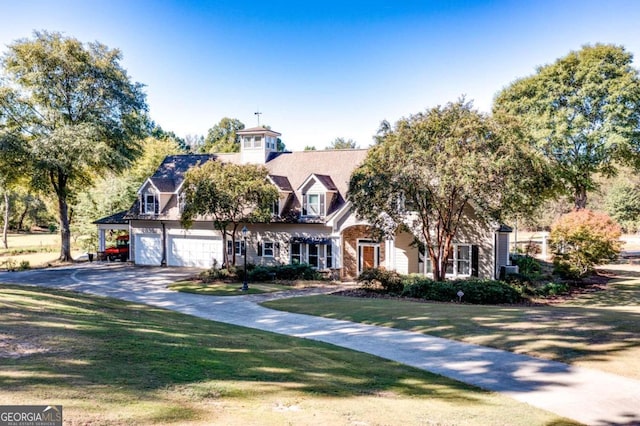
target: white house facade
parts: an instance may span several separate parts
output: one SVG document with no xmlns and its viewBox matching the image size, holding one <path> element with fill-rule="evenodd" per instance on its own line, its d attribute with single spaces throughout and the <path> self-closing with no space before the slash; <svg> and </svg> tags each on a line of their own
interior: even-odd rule
<svg viewBox="0 0 640 426">
<path fill-rule="evenodd" d="M 367 150 L 337 150 L 290 152 L 277 152 L 277 139 L 280 134 L 269 129 L 258 127 L 239 131 L 241 152 L 231 154 L 186 154 L 166 157 L 155 173 L 139 188 L 137 200 L 123 218 L 129 222 L 130 260 L 139 265 L 158 265 L 206 268 L 222 264 L 224 252 L 236 253 L 236 263 L 243 264 L 245 252 L 249 263 L 267 265 L 297 263 L 305 263 L 345 280 L 353 280 L 364 268 L 381 267 L 405 274 L 430 272 L 430 264 L 419 251 L 414 235 L 401 231 L 393 238 L 381 241 L 373 239 L 369 224 L 358 219 L 346 196 L 351 173 L 366 158 Z M 181 226 L 180 219 L 182 185 L 186 171 L 208 161 L 263 164 L 268 170 L 270 182 L 278 188 L 279 197 L 273 208 L 273 218 L 269 223 L 245 224 L 249 231 L 245 251 L 241 235 L 236 235 L 235 247 L 229 240 L 224 247 L 222 237 L 210 220 L 196 220 L 188 230 Z M 469 207 L 462 226 L 456 238 L 449 262 L 448 276 L 456 277 L 473 276 L 488 278 L 496 278 L 501 267 L 509 264 L 508 249 L 510 228 L 481 225 Z"/>
</svg>

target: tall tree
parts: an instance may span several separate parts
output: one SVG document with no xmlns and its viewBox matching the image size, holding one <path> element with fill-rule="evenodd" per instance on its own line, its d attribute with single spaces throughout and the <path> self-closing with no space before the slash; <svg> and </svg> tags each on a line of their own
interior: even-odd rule
<svg viewBox="0 0 640 426">
<path fill-rule="evenodd" d="M 355 141 L 351 139 L 345 140 L 347 139 L 340 137 L 336 137 L 326 149 L 357 149 L 358 147 Z"/>
<path fill-rule="evenodd" d="M 539 67 L 535 75 L 516 81 L 496 96 L 493 115 L 511 115 L 520 117 L 530 129 L 535 138 L 535 145 L 550 161 L 566 195 L 572 197 L 576 209 L 586 208 L 587 192 L 597 188 L 596 175 L 613 176 L 617 170 L 616 162 L 640 168 L 640 81 L 637 70 L 632 66 L 632 55 L 622 47 L 598 44 L 569 54 L 550 65 Z"/>
<path fill-rule="evenodd" d="M 187 153 L 193 150 L 192 148 L 187 140 L 182 138 L 178 136 L 172 131 L 166 131 L 159 126 L 151 123 L 152 129 L 150 133 L 152 137 L 158 140 L 169 140 L 175 143 L 183 153 Z"/>
<path fill-rule="evenodd" d="M 237 135 L 237 131 L 244 129 L 245 125 L 240 120 L 225 117 L 217 124 L 208 130 L 208 132 L 203 144 L 200 147 L 200 152 L 207 153 L 219 153 L 240 152 L 240 143 Z"/>
<path fill-rule="evenodd" d="M 16 129 L 7 118 L 7 114 L 0 109 L 0 204 L 3 208 L 2 221 L 2 241 L 5 248 L 8 248 L 8 239 L 7 239 L 13 194 L 23 177 L 27 173 L 29 162 L 25 150 L 24 142 L 20 134 L 19 129 Z M 11 94 L 6 90 L 0 88 L 0 104 L 9 100 Z"/>
<path fill-rule="evenodd" d="M 75 213 L 74 222 L 72 229 L 74 233 L 86 236 L 94 234 L 95 226 L 91 223 L 101 217 L 129 208 L 135 200 L 137 191 L 146 179 L 153 174 L 166 156 L 183 152 L 178 142 L 173 138 L 167 138 L 157 139 L 153 137 L 146 137 L 141 145 L 142 153 L 126 171 L 112 171 L 97 179 L 92 186 L 79 192 L 73 207 Z"/>
<path fill-rule="evenodd" d="M 445 280 L 447 258 L 452 248 L 452 243 L 469 209 L 473 209 L 479 224 L 487 224 L 517 211 L 527 214 L 544 194 L 546 173 L 543 161 L 521 140 L 524 135 L 516 126 L 498 123 L 473 109 L 471 104 L 462 100 L 402 119 L 392 126 L 385 121 L 379 131 L 376 145 L 370 149 L 364 162 L 351 176 L 349 187 L 349 198 L 354 205 L 357 215 L 369 221 L 382 234 L 395 235 L 399 227 L 407 227 L 424 246 L 433 266 L 434 280 Z"/>
<path fill-rule="evenodd" d="M 248 223 L 268 221 L 271 217 L 271 206 L 278 196 L 278 191 L 267 179 L 268 171 L 264 166 L 248 164 L 240 165 L 215 161 L 208 161 L 202 165 L 187 172 L 183 185 L 185 205 L 182 215 L 181 223 L 188 228 L 197 217 L 210 218 L 223 237 L 223 247 L 226 247 L 227 236 L 231 236 L 232 246 L 235 247 L 237 229 L 241 223 Z M 229 265 L 228 253 L 224 249 L 224 264 Z M 235 264 L 235 251 L 234 249 L 231 264 Z"/>
<path fill-rule="evenodd" d="M 139 154 L 139 140 L 147 130 L 145 114 L 147 108 L 141 84 L 132 82 L 120 64 L 121 52 L 97 42 L 84 44 L 74 38 L 64 37 L 59 33 L 35 32 L 33 39 L 23 39 L 12 43 L 2 61 L 7 79 L 6 90 L 13 91 L 8 103 L 4 101 L 0 107 L 27 139 L 29 153 L 35 165 L 33 185 L 48 186 L 57 199 L 61 237 L 60 260 L 71 261 L 69 215 L 69 200 L 79 188 L 89 186 L 95 177 L 111 169 L 118 170 L 128 166 Z"/>
</svg>

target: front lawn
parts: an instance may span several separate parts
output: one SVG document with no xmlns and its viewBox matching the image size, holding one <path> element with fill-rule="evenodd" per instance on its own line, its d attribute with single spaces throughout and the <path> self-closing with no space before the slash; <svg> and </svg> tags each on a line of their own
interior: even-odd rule
<svg viewBox="0 0 640 426">
<path fill-rule="evenodd" d="M 560 304 L 545 306 L 485 306 L 449 303 L 420 303 L 398 300 L 359 298 L 335 296 L 316 296 L 265 302 L 264 306 L 276 309 L 403 329 L 498 348 L 611 372 L 640 380 L 640 272 L 619 267 L 616 273 L 622 277 L 607 284 L 610 290 L 587 294 Z"/>
<path fill-rule="evenodd" d="M 212 322 L 158 308 L 57 290 L 0 285 L 0 400 L 4 404 L 63 404 L 65 424 L 115 425 L 120 424 L 259 424 L 263 425 L 370 424 L 542 425 L 576 424 L 514 400 L 400 364 L 325 344 Z"/>
<path fill-rule="evenodd" d="M 235 282 L 231 283 L 222 282 L 204 283 L 200 281 L 181 281 L 169 285 L 168 288 L 175 291 L 214 296 L 235 296 L 245 294 L 259 294 L 293 289 L 292 287 L 273 283 L 249 283 L 249 291 L 242 291 L 242 283 Z"/>
</svg>

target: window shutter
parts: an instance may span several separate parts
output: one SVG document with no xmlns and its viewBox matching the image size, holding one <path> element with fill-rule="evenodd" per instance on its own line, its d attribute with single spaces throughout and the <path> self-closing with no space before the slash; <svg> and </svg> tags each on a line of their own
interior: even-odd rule
<svg viewBox="0 0 640 426">
<path fill-rule="evenodd" d="M 274 252 L 275 257 L 279 257 L 280 255 L 280 243 L 278 242 L 277 241 L 274 245 Z"/>
<path fill-rule="evenodd" d="M 302 211 L 302 215 L 305 216 L 307 215 L 307 194 L 303 194 L 302 198 L 303 202 Z"/>
<path fill-rule="evenodd" d="M 319 198 L 320 200 L 320 212 L 319 212 L 321 216 L 325 216 L 325 194 L 320 194 Z"/>
<path fill-rule="evenodd" d="M 262 257 L 263 255 L 263 244 L 262 242 L 258 242 L 258 248 L 257 246 L 258 252 L 258 257 Z"/>
<path fill-rule="evenodd" d="M 233 253 L 232 246 L 233 248 L 232 242 L 231 240 L 227 240 L 227 253 L 228 255 L 232 255 Z"/>
<path fill-rule="evenodd" d="M 479 258 L 479 253 L 478 246 L 476 245 L 472 245 L 471 250 L 471 274 L 474 278 L 479 276 L 479 261 L 478 256 Z"/>
<path fill-rule="evenodd" d="M 157 214 L 159 213 L 159 204 L 157 196 L 155 197 L 154 198 L 154 213 Z"/>
</svg>

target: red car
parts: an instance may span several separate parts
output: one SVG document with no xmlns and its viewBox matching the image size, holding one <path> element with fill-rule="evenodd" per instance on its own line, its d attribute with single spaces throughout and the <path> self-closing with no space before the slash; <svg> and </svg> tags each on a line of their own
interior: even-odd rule
<svg viewBox="0 0 640 426">
<path fill-rule="evenodd" d="M 124 262 L 128 260 L 129 256 L 129 235 L 122 235 L 117 237 L 116 242 L 116 246 L 108 247 L 105 251 L 105 257 L 112 261 L 119 259 Z"/>
</svg>

